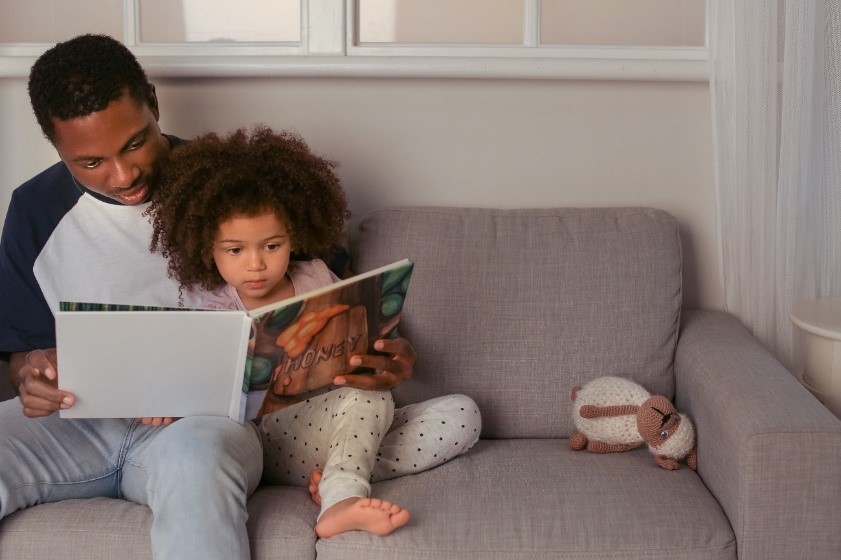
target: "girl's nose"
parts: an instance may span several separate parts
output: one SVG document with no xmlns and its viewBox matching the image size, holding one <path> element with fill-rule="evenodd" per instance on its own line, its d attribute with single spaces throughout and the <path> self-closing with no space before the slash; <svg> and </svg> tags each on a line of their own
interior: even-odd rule
<svg viewBox="0 0 841 560">
<path fill-rule="evenodd" d="M 253 271 L 257 271 L 265 269 L 265 263 L 262 257 L 259 252 L 255 252 L 250 255 L 248 266 L 248 270 Z"/>
</svg>

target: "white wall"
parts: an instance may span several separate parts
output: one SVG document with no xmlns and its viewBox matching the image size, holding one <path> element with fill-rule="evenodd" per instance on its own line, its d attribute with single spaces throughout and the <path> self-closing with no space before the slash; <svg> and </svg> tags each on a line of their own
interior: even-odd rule
<svg viewBox="0 0 841 560">
<path fill-rule="evenodd" d="M 508 207 L 593 206 L 654 206 L 671 212 L 680 222 L 685 257 L 684 284 L 685 306 L 721 309 L 723 305 L 717 258 L 709 91 L 706 83 L 653 82 L 488 80 L 255 78 L 251 79 L 154 80 L 158 87 L 164 131 L 188 137 L 207 130 L 225 131 L 258 122 L 299 131 L 315 151 L 340 163 L 339 173 L 344 182 L 354 215 L 353 228 L 367 211 L 380 207 L 409 204 Z M 24 79 L 0 79 L 0 208 L 5 209 L 12 188 L 57 158 L 42 138 L 29 108 Z"/>
</svg>

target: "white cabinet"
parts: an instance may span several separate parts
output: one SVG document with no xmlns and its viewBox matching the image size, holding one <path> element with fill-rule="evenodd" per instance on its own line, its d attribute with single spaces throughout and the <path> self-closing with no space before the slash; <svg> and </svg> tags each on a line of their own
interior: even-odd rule
<svg viewBox="0 0 841 560">
<path fill-rule="evenodd" d="M 791 321 L 803 332 L 805 368 L 797 374 L 800 382 L 837 416 L 841 419 L 841 298 L 832 298 L 806 301 L 795 306 L 791 312 Z"/>
</svg>

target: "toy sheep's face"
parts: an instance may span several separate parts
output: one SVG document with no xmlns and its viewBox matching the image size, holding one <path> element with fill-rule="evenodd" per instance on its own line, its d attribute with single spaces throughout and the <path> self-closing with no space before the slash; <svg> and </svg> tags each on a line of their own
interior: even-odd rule
<svg viewBox="0 0 841 560">
<path fill-rule="evenodd" d="M 642 404 L 637 415 L 638 430 L 643 438 L 650 446 L 657 448 L 669 439 L 673 433 L 674 434 L 681 422 L 681 418 L 670 401 L 663 396 L 653 396 Z"/>
</svg>

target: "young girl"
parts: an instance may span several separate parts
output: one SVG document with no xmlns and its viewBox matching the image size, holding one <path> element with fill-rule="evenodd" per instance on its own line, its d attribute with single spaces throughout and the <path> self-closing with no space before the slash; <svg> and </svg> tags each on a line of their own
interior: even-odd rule
<svg viewBox="0 0 841 560">
<path fill-rule="evenodd" d="M 148 210 L 154 226 L 152 250 L 160 250 L 169 259 L 169 270 L 184 289 L 199 286 L 207 291 L 202 305 L 209 308 L 250 310 L 338 281 L 321 259 L 296 260 L 294 255 L 326 256 L 339 245 L 348 213 L 344 192 L 332 169 L 333 163 L 312 154 L 303 140 L 289 133 L 277 133 L 260 126 L 251 133 L 241 129 L 224 138 L 210 132 L 173 151 Z M 314 501 L 322 507 L 315 529 L 320 538 L 360 529 L 382 536 L 409 522 L 410 512 L 388 501 L 369 498 L 371 477 L 380 443 L 392 423 L 394 406 L 390 392 L 341 387 L 270 414 L 260 420 L 264 450 L 265 478 L 272 483 L 307 486 Z"/>
</svg>

